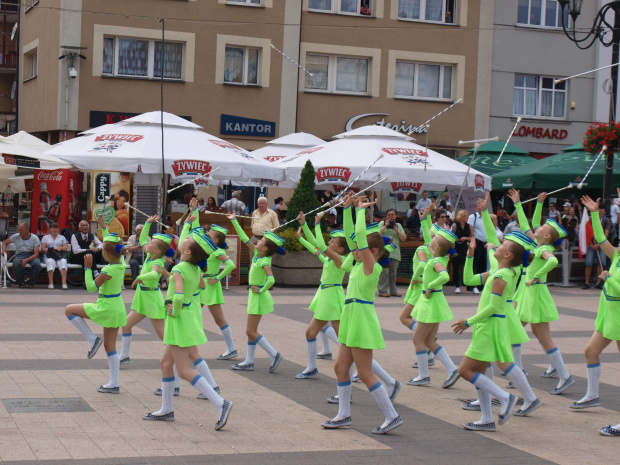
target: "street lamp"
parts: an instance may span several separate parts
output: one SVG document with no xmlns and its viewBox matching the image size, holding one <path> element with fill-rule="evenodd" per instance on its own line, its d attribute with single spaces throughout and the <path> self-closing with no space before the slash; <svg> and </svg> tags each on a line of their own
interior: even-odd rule
<svg viewBox="0 0 620 465">
<path fill-rule="evenodd" d="M 591 28 L 583 37 L 577 38 L 576 21 L 580 14 L 583 0 L 557 0 L 562 10 L 568 7 L 568 12 L 572 20 L 572 27 L 566 27 L 564 14 L 562 14 L 562 25 L 565 35 L 581 49 L 588 49 L 598 40 L 603 46 L 608 47 L 612 46 L 612 64 L 618 63 L 620 51 L 620 0 L 615 0 L 603 5 L 596 15 Z M 606 168 L 603 194 L 608 213 L 610 212 L 612 191 L 613 163 L 616 146 L 612 152 L 606 156 Z M 611 89 L 610 122 L 615 120 L 615 113 L 617 106 L 618 84 L 618 66 L 611 66 L 611 78 L 612 82 Z M 614 21 L 613 25 L 608 22 L 606 18 L 607 14 L 613 11 Z"/>
</svg>

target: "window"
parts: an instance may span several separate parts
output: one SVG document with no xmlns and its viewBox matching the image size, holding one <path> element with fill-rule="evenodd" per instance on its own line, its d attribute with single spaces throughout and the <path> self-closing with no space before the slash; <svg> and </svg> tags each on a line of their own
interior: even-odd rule
<svg viewBox="0 0 620 465">
<path fill-rule="evenodd" d="M 30 49 L 27 53 L 24 53 L 23 76 L 23 82 L 34 78 L 37 76 L 38 56 L 38 48 Z"/>
<path fill-rule="evenodd" d="M 438 22 L 449 24 L 455 24 L 456 0 L 399 0 L 398 9 L 398 18 L 405 19 L 425 21 Z"/>
<path fill-rule="evenodd" d="M 452 100 L 453 89 L 453 65 L 445 65 L 397 61 L 396 66 L 394 95 L 398 97 L 409 97 L 423 99 L 431 99 Z"/>
<path fill-rule="evenodd" d="M 565 81 L 554 84 L 554 78 L 528 75 L 515 75 L 513 103 L 513 114 L 517 115 L 550 118 L 565 118 L 566 96 L 566 83 Z"/>
<path fill-rule="evenodd" d="M 250 85 L 258 85 L 259 67 L 259 49 L 255 48 L 247 47 L 227 46 L 225 50 L 224 82 L 229 84 Z"/>
<path fill-rule="evenodd" d="M 231 3 L 250 4 L 255 4 L 259 5 L 261 4 L 261 0 L 227 0 L 227 3 Z"/>
<path fill-rule="evenodd" d="M 517 23 L 521 25 L 538 26 L 543 27 L 562 28 L 562 10 L 556 0 L 518 0 L 518 12 Z M 568 26 L 568 8 L 564 8 L 564 24 Z"/>
<path fill-rule="evenodd" d="M 104 37 L 103 42 L 102 75 L 149 78 L 160 78 L 162 73 L 162 41 L 133 38 L 113 37 Z M 166 42 L 163 51 L 164 79 L 180 80 L 183 76 L 183 61 L 184 45 L 180 42 Z"/>
<path fill-rule="evenodd" d="M 370 59 L 366 58 L 308 54 L 306 60 L 306 67 L 314 76 L 305 75 L 305 89 L 308 91 L 315 91 L 333 93 L 343 93 L 368 94 L 369 90 L 369 65 Z"/>
<path fill-rule="evenodd" d="M 309 10 L 328 12 L 332 13 L 335 12 L 342 14 L 353 15 L 368 16 L 372 16 L 372 0 L 308 0 L 308 6 Z"/>
</svg>

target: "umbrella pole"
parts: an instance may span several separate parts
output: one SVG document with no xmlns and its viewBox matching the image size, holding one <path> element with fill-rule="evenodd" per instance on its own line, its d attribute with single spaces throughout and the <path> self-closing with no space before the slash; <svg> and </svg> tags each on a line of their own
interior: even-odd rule
<svg viewBox="0 0 620 465">
<path fill-rule="evenodd" d="M 519 116 L 502 150 L 498 158 L 494 163 L 495 165 L 499 165 L 499 163 L 507 146 L 513 135 L 518 125 L 522 120 L 522 116 Z"/>
<path fill-rule="evenodd" d="M 475 143 L 474 148 L 474 152 L 471 159 L 468 167 L 456 202 L 454 206 L 454 209 L 451 216 L 451 220 L 454 221 L 456 216 L 456 214 L 462 193 L 466 184 L 469 172 L 471 168 L 479 147 L 480 145 L 479 143 Z"/>
</svg>

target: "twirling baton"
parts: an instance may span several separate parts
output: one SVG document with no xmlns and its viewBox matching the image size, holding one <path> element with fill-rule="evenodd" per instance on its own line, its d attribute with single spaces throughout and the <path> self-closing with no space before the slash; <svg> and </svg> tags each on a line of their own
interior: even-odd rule
<svg viewBox="0 0 620 465">
<path fill-rule="evenodd" d="M 548 193 L 547 192 L 547 196 L 561 191 L 567 189 L 574 187 L 576 187 L 575 186 L 571 184 L 566 186 Z M 522 205 L 528 203 L 532 201 L 537 200 L 537 197 L 534 197 L 534 198 L 526 200 L 521 202 Z"/>
<path fill-rule="evenodd" d="M 455 206 L 451 216 L 451 220 L 454 221 L 460 199 L 468 178 L 468 175 L 471 168 L 479 147 L 480 145 L 479 143 L 475 143 L 474 147 L 474 151 L 465 175 Z"/>
<path fill-rule="evenodd" d="M 208 180 L 206 181 L 212 181 L 213 179 L 210 175 L 222 168 L 218 167 L 209 172 L 208 174 L 201 174 L 196 176 L 190 180 L 180 185 L 175 187 L 168 190 L 167 191 L 168 194 L 189 184 L 193 183 L 197 180 L 203 178 Z"/>
<path fill-rule="evenodd" d="M 466 145 L 474 143 L 486 142 L 493 141 L 499 141 L 499 136 L 494 136 L 496 137 L 490 138 L 481 139 L 465 141 L 459 140 L 458 144 L 459 146 Z"/>
<path fill-rule="evenodd" d="M 522 117 L 520 116 L 519 116 L 511 132 L 509 137 L 506 142 L 498 158 L 494 163 L 494 165 L 499 165 L 499 163 L 508 144 L 516 129 L 518 124 L 522 121 Z"/>
<path fill-rule="evenodd" d="M 582 189 L 584 183 L 596 163 L 599 159 L 603 153 L 603 152 L 607 150 L 607 146 L 603 145 L 601 150 L 598 154 L 596 158 L 587 172 L 582 181 L 578 184 L 577 189 Z"/>
<path fill-rule="evenodd" d="M 343 204 L 345 200 L 343 200 L 332 206 L 329 202 L 311 211 L 304 214 L 305 215 L 309 215 L 325 207 L 334 208 Z M 353 197 L 356 197 L 380 183 L 385 181 L 389 178 L 387 176 L 362 190 Z M 298 220 L 296 218 L 275 228 L 269 230 L 274 231 L 294 222 Z"/>
<path fill-rule="evenodd" d="M 147 214 L 136 208 L 127 202 L 125 202 L 124 205 L 143 215 L 148 218 L 151 216 Z M 154 221 L 159 224 L 165 228 L 165 229 L 169 229 L 170 227 L 162 222 L 157 220 Z"/>
<path fill-rule="evenodd" d="M 336 199 L 340 199 L 347 189 L 351 188 L 351 186 L 360 179 L 362 175 L 366 173 L 372 166 L 384 156 L 382 152 L 376 160 L 375 160 L 367 167 L 348 185 L 336 196 Z M 328 203 L 326 203 L 324 206 L 328 205 Z"/>
<path fill-rule="evenodd" d="M 412 130 L 406 135 L 411 136 L 414 132 L 418 132 L 420 131 L 422 127 L 424 127 L 433 120 L 450 109 L 462 102 L 462 97 L 455 102 L 428 120 L 424 123 Z"/>
</svg>

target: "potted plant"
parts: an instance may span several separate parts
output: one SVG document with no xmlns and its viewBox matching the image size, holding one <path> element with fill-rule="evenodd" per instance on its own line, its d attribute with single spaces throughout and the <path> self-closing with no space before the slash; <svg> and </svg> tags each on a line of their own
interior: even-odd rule
<svg viewBox="0 0 620 465">
<path fill-rule="evenodd" d="M 275 255 L 272 261 L 272 268 L 277 285 L 286 286 L 319 286 L 322 269 L 322 264 L 318 258 L 308 251 L 297 239 L 298 222 L 296 220 L 288 226 L 275 232 L 287 242 L 283 246 L 287 252 L 285 256 Z M 291 221 L 295 219 L 300 211 L 309 212 L 321 206 L 315 191 L 315 171 L 312 163 L 308 160 L 301 173 L 299 183 L 295 189 L 288 206 L 286 221 Z M 315 214 L 306 216 L 306 220 L 312 230 L 314 226 Z M 323 234 L 327 242 L 330 235 Z"/>
</svg>

